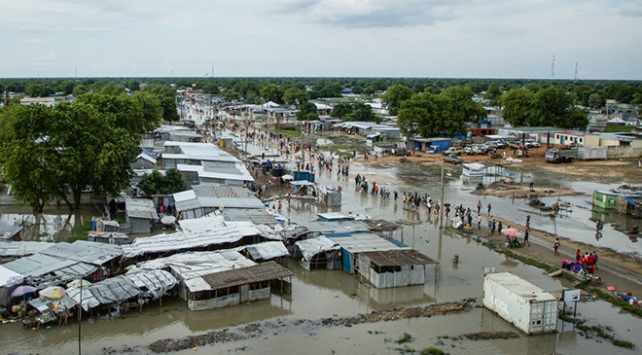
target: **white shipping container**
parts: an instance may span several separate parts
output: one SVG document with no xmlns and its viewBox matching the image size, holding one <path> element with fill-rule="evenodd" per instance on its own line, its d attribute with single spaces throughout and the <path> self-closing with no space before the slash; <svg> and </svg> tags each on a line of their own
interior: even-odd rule
<svg viewBox="0 0 642 355">
<path fill-rule="evenodd" d="M 483 286 L 483 305 L 528 335 L 555 332 L 557 324 L 558 310 L 558 301 L 554 296 L 538 287 L 510 273 L 493 273 L 485 275 Z"/>
<path fill-rule="evenodd" d="M 603 146 L 598 147 L 582 147 L 578 148 L 578 159 L 583 160 L 607 160 L 607 148 L 609 147 Z"/>
</svg>

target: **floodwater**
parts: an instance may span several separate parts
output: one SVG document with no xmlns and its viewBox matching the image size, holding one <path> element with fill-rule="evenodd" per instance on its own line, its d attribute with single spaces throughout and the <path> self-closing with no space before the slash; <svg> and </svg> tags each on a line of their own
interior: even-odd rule
<svg viewBox="0 0 642 355">
<path fill-rule="evenodd" d="M 437 222 L 423 211 L 419 213 L 404 210 L 402 203 L 356 192 L 353 180 L 322 170 L 317 181 L 324 185 L 341 185 L 344 192 L 342 206 L 331 211 L 362 213 L 392 221 L 419 220 L 417 224 L 405 226 L 403 232 L 395 234 L 396 238 L 439 262 L 436 266 L 428 266 L 426 285 L 383 290 L 374 289 L 342 271 L 306 271 L 292 259 L 288 266 L 293 272 L 293 294 L 282 297 L 273 294 L 270 300 L 215 310 L 191 312 L 181 300 L 167 299 L 147 305 L 141 313 L 132 312 L 116 318 L 83 321 L 81 327 L 83 354 L 104 354 L 104 348 L 111 348 L 119 352 L 130 346 L 139 353 L 150 353 L 145 346 L 159 339 L 184 337 L 252 322 L 281 319 L 313 319 L 348 316 L 396 306 L 409 306 L 451 301 L 471 297 L 481 300 L 484 267 L 494 267 L 498 271 L 509 271 L 547 290 L 558 290 L 564 287 L 559 279 L 551 279 L 542 270 L 516 262 L 478 245 L 473 239 L 460 236 L 451 229 L 439 227 Z M 527 337 L 491 312 L 480 307 L 458 315 L 364 324 L 348 327 L 325 327 L 314 329 L 291 327 L 285 332 L 265 332 L 256 338 L 186 350 L 178 353 L 213 353 L 234 352 L 256 354 L 325 354 L 338 353 L 381 354 L 400 353 L 396 349 L 406 347 L 419 350 L 433 345 L 451 354 L 518 354 L 533 355 L 558 353 L 565 354 L 627 354 L 636 352 L 612 346 L 608 341 L 585 338 L 566 324 L 563 331 L 556 334 Z M 78 353 L 78 323 L 72 322 L 66 326 L 37 331 L 25 330 L 18 324 L 0 325 L 0 341 L 3 353 L 36 353 L 69 354 Z M 369 175 L 368 180 L 401 191 L 419 191 L 440 200 L 440 166 L 422 167 L 411 165 L 399 168 L 369 167 L 352 164 L 350 170 L 352 177 L 357 173 Z M 598 301 L 578 304 L 578 313 L 590 323 L 613 327 L 617 338 L 633 342 L 640 350 L 642 341 L 633 330 L 642 327 L 642 319 L 620 312 L 607 303 Z M 474 206 L 479 198 L 468 194 L 475 186 L 463 184 L 456 169 L 447 167 L 446 201 Z M 539 228 L 557 228 L 558 232 L 572 231 L 579 226 L 591 227 L 589 210 L 577 209 L 571 217 L 556 220 L 557 225 L 550 225 L 550 220 L 533 216 L 531 224 Z M 494 214 L 519 221 L 526 213 L 518 210 L 527 207 L 526 202 L 482 196 L 484 206 L 491 202 Z M 290 211 L 285 203 L 282 213 L 293 221 L 314 219 L 316 213 L 327 210 L 308 201 L 293 199 Z M 450 340 L 454 336 L 481 331 L 510 331 L 520 334 L 518 339 L 474 341 Z M 405 333 L 410 334 L 414 341 L 401 345 L 394 342 Z M 618 237 L 606 230 L 602 240 Z M 459 264 L 451 263 L 453 254 L 459 254 Z M 579 204 L 583 201 L 580 196 L 573 204 Z M 572 237 L 583 238 L 582 232 Z"/>
</svg>

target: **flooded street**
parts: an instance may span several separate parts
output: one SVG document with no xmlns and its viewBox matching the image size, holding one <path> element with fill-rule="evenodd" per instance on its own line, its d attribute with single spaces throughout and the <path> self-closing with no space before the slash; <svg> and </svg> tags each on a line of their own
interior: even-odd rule
<svg viewBox="0 0 642 355">
<path fill-rule="evenodd" d="M 141 313 L 131 312 L 113 319 L 94 319 L 82 322 L 82 351 L 87 354 L 101 354 L 113 349 L 117 354 L 131 347 L 135 353 L 150 353 L 149 344 L 160 339 L 179 338 L 249 323 L 280 319 L 295 320 L 350 316 L 399 306 L 406 307 L 453 301 L 474 297 L 481 304 L 484 267 L 495 267 L 498 272 L 509 271 L 549 291 L 562 290 L 561 280 L 551 278 L 540 269 L 517 262 L 477 244 L 472 238 L 462 236 L 449 228 L 439 228 L 436 216 L 427 216 L 425 208 L 418 212 L 405 210 L 403 203 L 356 191 L 353 178 L 357 174 L 366 175 L 370 181 L 394 190 L 425 193 L 441 201 L 441 166 L 405 165 L 399 168 L 350 164 L 350 177 L 337 177 L 336 172 L 322 171 L 316 175 L 320 185 L 342 186 L 344 192 L 342 207 L 330 211 L 359 213 L 391 221 L 419 221 L 403 228 L 403 242 L 439 262 L 438 266 L 428 268 L 426 285 L 388 289 L 375 289 L 342 271 L 305 270 L 293 259 L 287 267 L 294 272 L 293 293 L 282 298 L 274 295 L 268 300 L 214 310 L 190 312 L 185 302 L 167 298 L 147 305 Z M 314 329 L 295 327 L 263 333 L 254 338 L 185 350 L 177 353 L 220 353 L 231 352 L 258 354 L 391 354 L 406 346 L 417 351 L 433 345 L 451 354 L 585 354 L 626 354 L 635 352 L 614 346 L 607 340 L 585 338 L 567 324 L 561 333 L 527 337 L 500 318 L 482 307 L 476 307 L 462 314 L 361 324 L 350 327 L 339 326 Z M 590 195 L 596 184 L 561 182 L 588 194 L 561 198 L 575 206 L 571 217 L 553 219 L 532 214 L 526 201 L 470 195 L 476 184 L 464 184 L 459 177 L 460 168 L 446 166 L 446 202 L 474 207 L 479 199 L 485 207 L 491 203 L 493 214 L 522 223 L 527 213 L 531 213 L 533 227 L 575 239 L 627 252 L 642 252 L 640 245 L 609 226 L 605 227 L 602 238 L 595 240 L 593 215 L 590 209 Z M 72 322 L 66 326 L 36 331 L 23 329 L 19 323 L 0 325 L 0 342 L 3 354 L 44 353 L 78 353 L 78 323 Z M 640 350 L 642 341 L 638 334 L 642 321 L 602 301 L 579 303 L 578 312 L 589 323 L 612 327 L 617 338 L 633 342 Z M 290 211 L 285 202 L 282 214 L 294 222 L 316 220 L 316 213 L 328 210 L 309 201 L 292 199 Z M 511 331 L 520 334 L 516 339 L 471 341 L 451 338 L 480 331 L 491 332 Z M 405 345 L 395 343 L 406 332 L 414 339 Z M 534 174 L 535 183 L 544 185 L 551 177 Z M 261 148 L 248 145 L 249 154 L 260 154 Z M 46 225 L 63 226 L 55 217 Z M 459 254 L 459 264 L 451 262 L 453 254 Z M 8 222 L 11 214 L 3 214 L 2 223 Z M 557 330 L 563 329 L 561 320 Z"/>
</svg>

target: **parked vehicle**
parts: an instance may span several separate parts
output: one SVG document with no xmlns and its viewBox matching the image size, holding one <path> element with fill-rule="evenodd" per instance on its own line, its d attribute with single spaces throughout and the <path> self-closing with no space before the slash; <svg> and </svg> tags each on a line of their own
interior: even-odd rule
<svg viewBox="0 0 642 355">
<path fill-rule="evenodd" d="M 453 164 L 458 165 L 463 163 L 463 160 L 459 158 L 454 154 L 448 154 L 443 158 L 444 162 L 450 163 Z"/>
<path fill-rule="evenodd" d="M 532 139 L 526 139 L 524 143 L 526 148 L 535 148 L 540 147 L 540 143 Z"/>
<path fill-rule="evenodd" d="M 474 145 L 469 145 L 465 147 L 464 148 L 464 152 L 469 155 L 473 155 L 475 154 L 474 149 Z"/>
<path fill-rule="evenodd" d="M 580 143 L 570 143 L 568 146 L 569 149 L 576 149 L 580 147 L 582 147 L 584 146 Z"/>
<path fill-rule="evenodd" d="M 483 305 L 528 335 L 556 332 L 558 315 L 558 299 L 551 294 L 511 273 L 506 272 L 485 274 L 483 285 Z"/>
<path fill-rule="evenodd" d="M 577 157 L 578 153 L 578 149 L 569 149 L 571 148 L 562 149 L 552 148 L 547 150 L 545 154 L 545 158 L 547 162 L 556 163 L 569 163 L 574 161 Z"/>
<path fill-rule="evenodd" d="M 509 142 L 508 145 L 509 148 L 512 149 L 520 149 L 521 147 L 521 143 L 517 142 Z"/>
<path fill-rule="evenodd" d="M 478 144 L 473 146 L 472 148 L 473 154 L 487 154 L 489 149 L 488 148 L 488 147 L 482 144 Z"/>
<path fill-rule="evenodd" d="M 442 153 L 445 155 L 453 154 L 456 155 L 460 155 L 464 153 L 464 148 L 460 147 L 450 147 L 450 148 Z"/>
<path fill-rule="evenodd" d="M 507 145 L 507 143 L 503 141 L 499 140 L 498 141 L 494 141 L 494 147 L 499 148 L 497 149 L 502 149 L 506 147 Z"/>
</svg>

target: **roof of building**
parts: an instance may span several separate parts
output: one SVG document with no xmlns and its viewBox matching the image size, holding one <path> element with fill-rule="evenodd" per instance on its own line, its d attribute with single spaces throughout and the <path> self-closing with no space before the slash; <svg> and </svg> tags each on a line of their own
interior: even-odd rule
<svg viewBox="0 0 642 355">
<path fill-rule="evenodd" d="M 0 266 L 0 287 L 16 285 L 22 283 L 23 277 L 23 276 L 16 272 L 12 270 L 8 269 L 1 265 Z"/>
<path fill-rule="evenodd" d="M 522 126 L 524 127 L 506 127 L 500 128 L 503 130 L 519 132 L 540 132 L 544 133 L 551 132 L 557 132 L 562 131 L 564 130 L 556 127 L 549 126 L 535 127 L 528 127 Z"/>
<path fill-rule="evenodd" d="M 252 208 L 248 209 L 240 208 L 230 208 L 224 210 L 221 214 L 226 221 L 238 222 L 241 221 L 250 221 L 256 225 L 276 225 L 280 222 L 274 216 L 267 212 L 265 208 L 258 209 Z"/>
<path fill-rule="evenodd" d="M 222 205 L 225 209 L 246 208 L 251 208 L 264 210 L 264 204 L 250 191 L 246 187 L 241 187 L 217 184 L 201 184 L 192 186 L 192 190 L 177 193 L 173 195 L 177 210 L 187 210 L 197 208 L 218 208 Z"/>
<path fill-rule="evenodd" d="M 0 225 L 0 239 L 10 239 L 14 237 L 16 235 L 24 228 L 20 226 L 8 225 Z"/>
<path fill-rule="evenodd" d="M 370 228 L 365 224 L 361 221 L 355 221 L 350 220 L 346 221 L 332 221 L 326 222 L 322 221 L 300 222 L 299 225 L 307 229 L 308 232 L 319 232 L 325 235 L 339 234 L 352 233 L 365 232 L 369 232 Z"/>
<path fill-rule="evenodd" d="M 344 249 L 351 253 L 373 252 L 380 251 L 411 249 L 408 247 L 400 246 L 393 243 L 389 240 L 372 233 L 359 233 L 355 234 L 352 234 L 348 236 L 329 236 L 327 237 L 338 244 Z"/>
<path fill-rule="evenodd" d="M 207 218 L 184 220 L 179 222 L 183 231 L 179 231 L 171 234 L 164 234 L 148 237 L 138 237 L 130 244 L 121 246 L 125 257 L 130 258 L 149 253 L 166 252 L 189 249 L 214 245 L 218 245 L 236 242 L 247 236 L 261 235 L 261 232 L 250 222 L 225 222 L 221 217 Z"/>
<path fill-rule="evenodd" d="M 384 220 L 363 220 L 361 222 L 367 225 L 371 231 L 379 232 L 388 231 L 393 231 L 398 229 L 402 227 L 401 225 L 391 222 Z"/>
<path fill-rule="evenodd" d="M 314 238 L 309 238 L 304 240 L 298 241 L 295 244 L 300 250 L 305 261 L 309 261 L 316 255 L 323 252 L 334 250 L 339 250 L 340 246 L 334 241 L 322 235 Z"/>
<path fill-rule="evenodd" d="M 210 143 L 181 142 L 171 141 L 164 142 L 164 147 L 174 146 L 175 147 L 179 147 L 182 153 L 163 153 L 162 156 L 165 159 L 185 159 L 207 161 L 215 161 L 238 162 L 240 161 L 238 159 L 216 146 Z"/>
<path fill-rule="evenodd" d="M 7 257 L 20 257 L 35 254 L 47 248 L 51 247 L 54 243 L 45 242 L 25 241 L 8 241 L 0 240 L 0 258 Z"/>
<path fill-rule="evenodd" d="M 271 241 L 255 244 L 253 244 L 241 247 L 240 246 L 241 250 L 246 250 L 252 258 L 254 260 L 268 260 L 285 256 L 289 256 L 289 253 L 283 242 L 279 241 Z"/>
<path fill-rule="evenodd" d="M 429 138 L 417 137 L 411 137 L 407 138 L 408 141 L 427 142 L 434 142 L 447 141 L 451 141 L 451 138 L 441 137 L 433 137 Z"/>
<path fill-rule="evenodd" d="M 210 288 L 209 289 L 214 290 L 258 282 L 278 279 L 294 275 L 291 271 L 273 261 L 269 261 L 261 264 L 244 268 L 209 274 L 201 277 Z M 195 292 L 191 288 L 190 291 Z"/>
<path fill-rule="evenodd" d="M 147 219 L 158 220 L 158 215 L 153 200 L 149 199 L 141 198 L 132 199 L 132 198 L 125 199 L 126 208 L 126 212 L 129 218 L 134 218 Z"/>
<path fill-rule="evenodd" d="M 413 249 L 408 249 L 404 250 L 393 250 L 385 251 L 367 252 L 361 253 L 361 255 L 368 257 L 372 263 L 381 266 L 390 266 L 413 265 L 423 265 L 436 263 L 434 260 L 419 252 Z"/>
<path fill-rule="evenodd" d="M 40 252 L 40 254 L 65 259 L 82 262 L 99 266 L 116 258 L 122 256 L 122 250 L 120 246 L 110 244 L 86 241 L 84 240 L 78 240 L 73 243 L 62 242 L 60 243 L 56 243 L 52 246 Z"/>
</svg>

